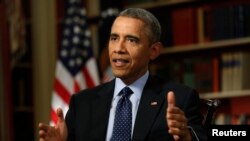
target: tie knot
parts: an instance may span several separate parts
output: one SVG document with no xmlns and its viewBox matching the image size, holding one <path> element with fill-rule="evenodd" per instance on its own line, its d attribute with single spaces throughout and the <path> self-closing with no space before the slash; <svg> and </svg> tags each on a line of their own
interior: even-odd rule
<svg viewBox="0 0 250 141">
<path fill-rule="evenodd" d="M 120 92 L 118 95 L 123 97 L 125 97 L 123 96 L 128 97 L 132 94 L 133 94 L 133 91 L 128 87 L 124 87 Z"/>
</svg>

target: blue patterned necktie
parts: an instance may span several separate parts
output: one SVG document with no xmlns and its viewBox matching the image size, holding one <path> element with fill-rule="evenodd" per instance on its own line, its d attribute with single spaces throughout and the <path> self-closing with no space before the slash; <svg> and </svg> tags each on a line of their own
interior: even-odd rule
<svg viewBox="0 0 250 141">
<path fill-rule="evenodd" d="M 134 92 L 128 87 L 124 87 L 118 95 L 122 96 L 121 97 L 117 105 L 115 115 L 114 126 L 112 136 L 110 141 L 131 141 L 132 120 L 132 104 L 130 100 L 129 99 L 130 95 Z"/>
</svg>

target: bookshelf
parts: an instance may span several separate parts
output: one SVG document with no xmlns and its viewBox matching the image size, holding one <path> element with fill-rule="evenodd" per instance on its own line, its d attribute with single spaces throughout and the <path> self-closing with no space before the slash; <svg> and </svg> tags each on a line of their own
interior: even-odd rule
<svg viewBox="0 0 250 141">
<path fill-rule="evenodd" d="M 241 90 L 239 91 L 222 92 L 218 92 L 204 93 L 200 93 L 200 98 L 207 99 L 218 99 L 231 98 L 235 98 L 239 97 L 250 96 L 250 90 Z"/>
<path fill-rule="evenodd" d="M 225 60 L 223 60 L 223 55 L 227 53 L 234 54 L 238 52 L 249 52 L 250 40 L 250 31 L 248 27 L 250 16 L 250 2 L 246 0 L 231 0 L 227 1 L 223 0 L 212 1 L 200 0 L 189 0 L 149 1 L 133 3 L 125 6 L 127 7 L 138 7 L 147 9 L 157 16 L 163 28 L 163 41 L 164 47 L 160 56 L 160 57 L 153 61 L 150 67 L 151 72 L 161 75 L 167 79 L 172 78 L 172 76 L 166 76 L 169 75 L 178 76 L 178 78 L 173 80 L 175 81 L 187 84 L 197 89 L 200 94 L 200 98 L 207 99 L 219 99 L 223 102 L 221 110 L 218 112 L 232 117 L 244 115 L 250 115 L 250 111 L 249 108 L 250 104 L 246 101 L 250 100 L 250 87 L 239 89 L 224 90 L 224 85 L 226 81 L 232 81 L 241 74 L 235 71 L 235 65 L 237 60 L 232 59 L 230 65 L 232 73 L 234 71 L 236 72 L 229 74 L 227 69 L 227 75 L 224 74 L 226 69 Z M 196 79 L 208 79 L 208 77 L 198 78 L 197 73 L 202 70 L 197 68 L 202 67 L 200 61 L 205 58 L 211 61 L 210 66 L 212 69 L 207 70 L 198 76 L 212 74 L 209 81 L 210 85 L 206 85 L 206 87 L 211 87 L 211 89 L 204 91 L 199 91 L 201 87 L 196 87 L 195 82 L 198 83 L 203 81 Z M 175 38 L 180 38 L 176 41 L 182 41 L 182 38 L 187 38 L 188 42 L 174 42 Z M 187 33 L 183 30 L 192 28 L 192 30 Z M 243 70 L 248 70 L 249 67 L 241 68 Z M 184 37 L 181 33 L 192 37 Z M 190 18 L 185 22 L 185 16 Z M 177 31 L 179 27 L 184 31 Z M 208 83 L 208 80 L 204 80 L 204 83 Z M 243 80 L 237 79 L 237 82 Z M 177 23 L 182 20 L 181 24 Z M 231 86 L 236 84 L 230 84 Z M 199 66 L 197 64 L 199 61 Z"/>
<path fill-rule="evenodd" d="M 11 86 L 10 67 L 10 58 L 9 43 L 8 41 L 9 39 L 7 27 L 8 27 L 8 23 L 6 17 L 6 13 L 5 8 L 4 1 L 0 1 L 0 68 L 1 66 L 0 73 L 0 122 L 0 126 L 1 124 L 0 131 L 0 140 L 11 140 L 13 139 L 12 128 L 12 113 L 11 92 Z"/>
<path fill-rule="evenodd" d="M 12 54 L 11 61 L 11 75 L 10 73 L 11 79 L 11 101 L 13 109 L 11 110 L 12 120 L 12 127 L 13 133 L 12 131 L 13 140 L 25 139 L 28 140 L 34 140 L 35 136 L 34 135 L 34 114 L 33 91 L 33 70 L 32 65 L 33 67 L 32 52 L 32 43 L 31 39 L 32 37 L 31 33 L 32 23 L 30 22 L 31 18 L 30 5 L 30 0 L 20 0 L 20 13 L 22 14 L 23 18 L 21 22 L 24 24 L 23 29 L 25 33 L 24 38 L 24 47 L 23 52 L 20 56 Z"/>
<path fill-rule="evenodd" d="M 128 5 L 126 6 L 129 7 L 138 7 L 146 9 L 157 9 L 163 7 L 175 6 L 180 5 L 191 4 L 199 2 L 199 0 L 164 0 L 166 1 L 162 0 L 162 1 L 160 0 L 156 2 L 152 0 L 153 1 L 141 2 L 140 4 L 140 2 L 136 4 Z"/>
<path fill-rule="evenodd" d="M 214 50 L 223 49 L 232 48 L 236 46 L 240 46 L 245 48 L 249 47 L 246 45 L 250 45 L 250 37 L 246 37 L 242 38 L 232 39 L 217 41 L 205 43 L 200 43 L 188 45 L 186 45 L 175 47 L 164 48 L 162 51 L 162 55 L 166 55 L 171 54 L 171 55 L 181 53 L 186 53 L 194 51 L 201 51 Z"/>
</svg>

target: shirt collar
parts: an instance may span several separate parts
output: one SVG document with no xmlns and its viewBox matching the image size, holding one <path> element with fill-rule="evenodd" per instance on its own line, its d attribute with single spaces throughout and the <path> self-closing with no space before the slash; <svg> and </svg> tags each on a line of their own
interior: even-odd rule
<svg viewBox="0 0 250 141">
<path fill-rule="evenodd" d="M 134 93 L 136 96 L 137 97 L 140 99 L 142 92 L 143 89 L 149 76 L 149 71 L 146 72 L 146 73 L 134 82 L 132 84 L 128 85 L 129 89 L 130 87 L 131 89 Z M 121 90 L 126 86 L 127 86 L 120 78 L 116 78 L 115 80 L 115 84 L 114 97 L 116 97 Z"/>
</svg>

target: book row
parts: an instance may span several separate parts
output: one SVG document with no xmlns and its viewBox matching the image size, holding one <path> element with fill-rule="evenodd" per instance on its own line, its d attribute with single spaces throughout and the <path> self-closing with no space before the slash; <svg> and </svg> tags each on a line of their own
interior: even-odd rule
<svg viewBox="0 0 250 141">
<path fill-rule="evenodd" d="M 215 92 L 234 91 L 241 90 L 250 89 L 250 75 L 248 74 L 250 71 L 250 52 L 237 51 L 239 52 L 224 52 L 218 56 L 208 57 L 200 57 L 202 56 L 197 57 L 187 58 L 172 60 L 167 60 L 165 65 L 157 65 L 155 70 L 152 70 L 153 72 L 169 81 L 180 83 L 183 83 L 198 90 L 201 93 Z"/>
<path fill-rule="evenodd" d="M 214 118 L 214 123 L 212 124 L 219 125 L 250 125 L 250 115 L 246 114 L 234 115 L 222 113 L 217 114 Z"/>
<path fill-rule="evenodd" d="M 198 43 L 208 42 L 220 40 L 230 39 L 237 38 L 246 37 L 250 36 L 250 4 L 240 4 L 236 5 L 225 5 L 221 6 L 209 5 L 204 5 L 197 7 L 187 7 L 177 8 L 169 12 L 164 18 L 161 22 L 163 27 L 163 35 L 162 40 L 166 46 L 179 46 Z"/>
</svg>

